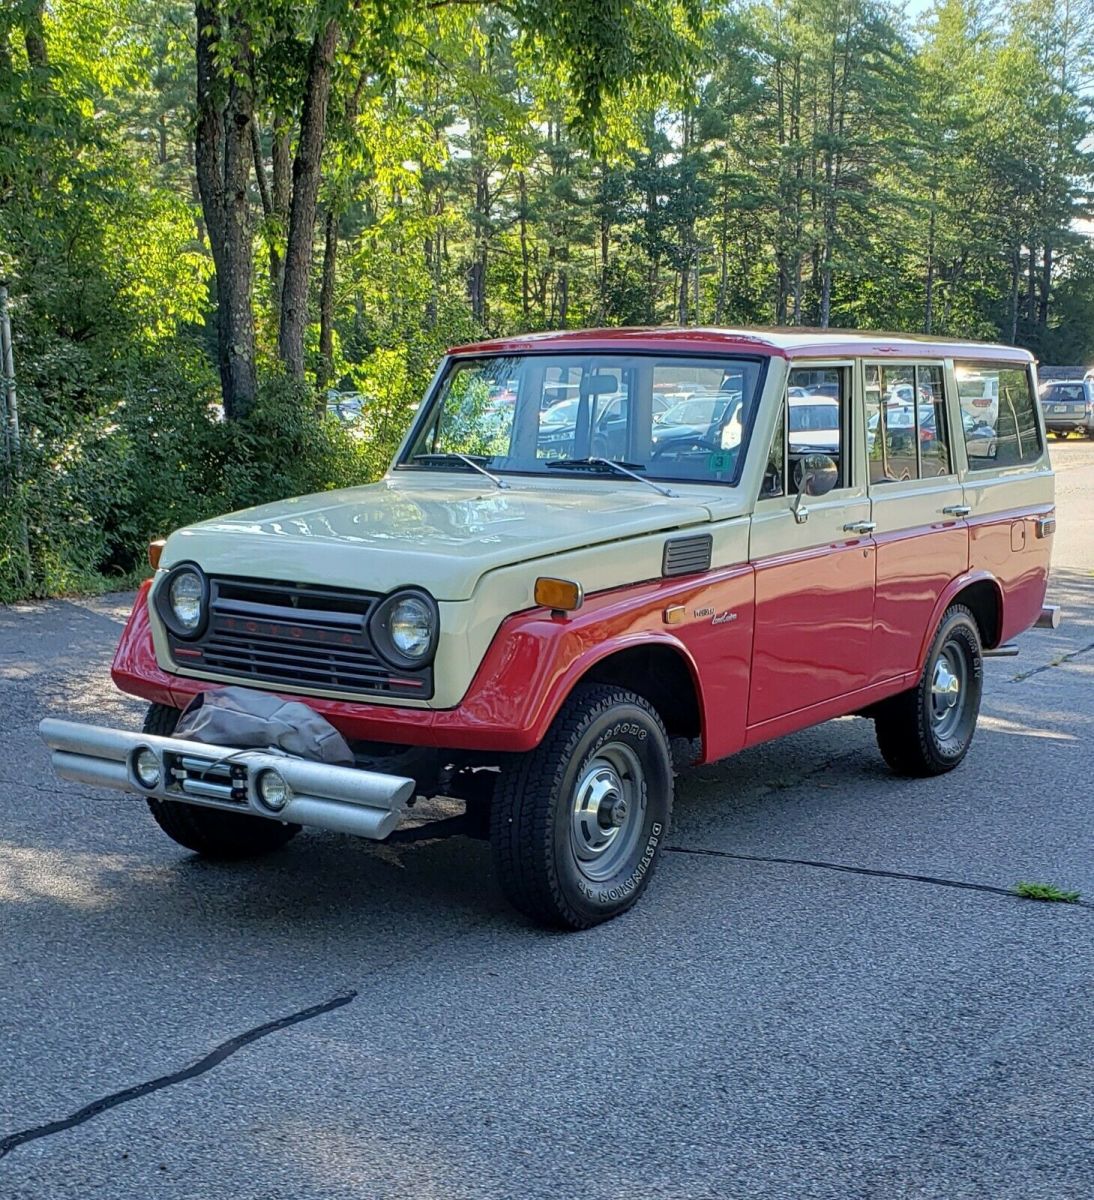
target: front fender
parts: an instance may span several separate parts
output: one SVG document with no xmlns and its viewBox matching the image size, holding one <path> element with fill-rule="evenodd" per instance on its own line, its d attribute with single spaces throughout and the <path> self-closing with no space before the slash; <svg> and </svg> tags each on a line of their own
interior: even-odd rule
<svg viewBox="0 0 1094 1200">
<path fill-rule="evenodd" d="M 592 596 L 577 613 L 555 617 L 543 608 L 513 615 L 502 623 L 462 703 L 455 709 L 436 713 L 435 728 L 450 728 L 454 737 L 472 724 L 493 744 L 504 737 L 512 749 L 528 750 L 540 742 L 571 691 L 595 666 L 617 653 L 638 646 L 668 646 L 684 660 L 696 691 L 702 732 L 703 762 L 731 753 L 743 746 L 753 628 L 754 572 L 747 564 L 691 579 L 649 582 Z M 673 609 L 671 624 L 666 614 Z"/>
</svg>

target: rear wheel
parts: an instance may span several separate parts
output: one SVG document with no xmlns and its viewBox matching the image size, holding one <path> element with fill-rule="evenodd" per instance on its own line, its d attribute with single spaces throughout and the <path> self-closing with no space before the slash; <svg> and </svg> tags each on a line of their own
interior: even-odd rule
<svg viewBox="0 0 1094 1200">
<path fill-rule="evenodd" d="M 647 886 L 667 834 L 673 799 L 672 761 L 668 738 L 658 714 L 644 698 L 619 687 L 592 684 L 579 687 L 560 711 L 540 746 L 502 768 L 491 812 L 491 841 L 502 888 L 516 908 L 542 924 L 574 930 L 585 929 L 630 909 Z"/>
<path fill-rule="evenodd" d="M 148 798 L 147 803 L 153 817 L 161 829 L 176 842 L 186 848 L 211 859 L 234 860 L 263 855 L 281 848 L 299 831 L 300 826 L 241 813 L 232 813 L 206 807 L 157 798 Z M 149 708 L 143 726 L 145 732 L 163 736 L 172 736 L 180 715 L 179 710 L 160 704 L 152 704 Z"/>
<path fill-rule="evenodd" d="M 979 630 L 971 611 L 963 605 L 953 605 L 946 611 L 928 653 L 924 672 L 917 686 L 882 703 L 875 711 L 875 728 L 879 748 L 886 762 L 898 774 L 920 777 L 938 775 L 953 769 L 963 760 L 971 744 L 977 723 L 982 693 L 982 657 Z"/>
</svg>

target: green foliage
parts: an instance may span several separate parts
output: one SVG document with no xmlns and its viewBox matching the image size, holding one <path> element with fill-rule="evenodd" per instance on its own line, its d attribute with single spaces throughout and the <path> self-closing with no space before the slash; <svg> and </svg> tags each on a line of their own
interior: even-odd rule
<svg viewBox="0 0 1094 1200">
<path fill-rule="evenodd" d="M 1078 903 L 1082 894 L 1078 891 L 1062 890 L 1054 885 L 1036 882 L 1020 881 L 1014 887 L 1015 894 L 1023 898 L 1041 901 L 1064 903 Z"/>
<path fill-rule="evenodd" d="M 1084 232 L 1094 212 L 1090 63 L 1094 62 L 1094 0 L 1021 0 L 1009 9 L 972 0 L 937 0 L 912 27 L 897 0 L 741 0 L 518 0 L 508 5 L 207 0 L 225 32 L 216 57 L 236 83 L 253 88 L 258 166 L 248 177 L 260 396 L 247 421 L 225 422 L 218 417 L 216 282 L 194 176 L 195 93 L 194 8 L 184 0 L 120 0 L 112 5 L 21 0 L 0 8 L 0 275 L 11 291 L 24 456 L 18 478 L 0 478 L 0 599 L 94 588 L 141 571 L 146 540 L 197 519 L 277 497 L 375 479 L 384 470 L 445 347 L 489 335 L 556 327 L 670 322 L 883 327 L 1020 343 L 1050 363 L 1094 360 L 1094 241 Z M 315 380 L 370 400 L 360 429 L 323 418 L 322 389 L 286 382 L 276 365 L 278 290 L 290 217 L 285 190 L 301 114 L 310 46 L 330 18 L 340 23 L 323 156 L 305 358 Z"/>
</svg>

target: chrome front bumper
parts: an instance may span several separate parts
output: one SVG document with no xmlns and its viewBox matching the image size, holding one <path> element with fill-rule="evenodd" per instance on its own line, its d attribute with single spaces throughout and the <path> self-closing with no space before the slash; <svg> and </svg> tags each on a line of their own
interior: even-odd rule
<svg viewBox="0 0 1094 1200">
<path fill-rule="evenodd" d="M 181 739 L 87 725 L 47 717 L 38 728 L 50 750 L 53 769 L 59 778 L 118 790 L 345 833 L 376 840 L 384 839 L 397 827 L 416 788 L 415 780 L 254 750 L 236 750 Z M 261 775 L 272 770 L 288 785 L 289 797 L 284 807 L 274 810 L 263 801 L 258 782 Z M 141 750 L 149 750 L 160 764 L 160 783 L 146 787 L 137 777 L 133 761 Z"/>
</svg>

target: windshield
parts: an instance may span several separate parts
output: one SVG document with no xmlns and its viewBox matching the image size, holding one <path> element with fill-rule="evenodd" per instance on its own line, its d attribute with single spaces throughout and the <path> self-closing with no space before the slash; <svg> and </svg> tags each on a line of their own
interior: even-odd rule
<svg viewBox="0 0 1094 1200">
<path fill-rule="evenodd" d="M 467 456 L 494 474 L 567 474 L 567 461 L 602 458 L 623 462 L 646 478 L 736 484 L 763 370 L 763 360 L 692 356 L 582 353 L 566 355 L 529 354 L 454 359 L 399 466 L 427 470 L 467 471 L 473 469 L 456 456 Z"/>
</svg>

